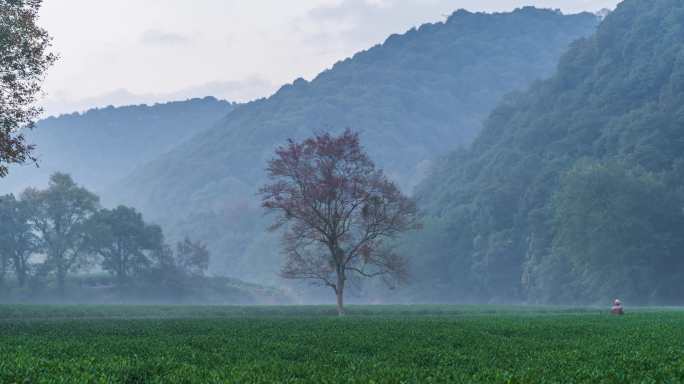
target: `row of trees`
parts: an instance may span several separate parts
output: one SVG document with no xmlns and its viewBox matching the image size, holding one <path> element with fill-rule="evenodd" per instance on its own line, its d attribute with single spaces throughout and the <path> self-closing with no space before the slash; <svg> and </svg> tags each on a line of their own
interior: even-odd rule
<svg viewBox="0 0 684 384">
<path fill-rule="evenodd" d="M 55 173 L 51 178 L 48 187 L 43 190 L 31 188 L 24 191 L 19 198 L 9 195 L 0 198 L 0 284 L 7 286 L 12 275 L 18 287 L 24 287 L 29 280 L 54 281 L 59 296 L 64 297 L 69 275 L 96 270 L 111 274 L 118 288 L 123 289 L 143 279 L 146 284 L 163 284 L 172 279 L 177 282 L 179 277 L 186 278 L 204 275 L 208 267 L 210 255 L 205 245 L 186 239 L 173 248 L 165 243 L 163 232 L 159 226 L 146 223 L 142 215 L 132 208 L 122 206 L 112 209 L 101 209 L 97 195 L 76 184 L 68 174 Z"/>
</svg>

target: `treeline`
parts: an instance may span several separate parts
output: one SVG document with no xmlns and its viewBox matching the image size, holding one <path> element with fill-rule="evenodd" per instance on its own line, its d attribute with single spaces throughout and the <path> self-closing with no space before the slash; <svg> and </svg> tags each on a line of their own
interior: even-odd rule
<svg viewBox="0 0 684 384">
<path fill-rule="evenodd" d="M 123 299 L 134 297 L 178 297 L 204 277 L 209 265 L 210 253 L 204 244 L 187 239 L 172 246 L 166 243 L 161 227 L 145 222 L 142 215 L 133 208 L 122 206 L 112 209 L 102 209 L 97 195 L 78 185 L 67 174 L 57 173 L 52 175 L 47 189 L 27 188 L 18 198 L 13 195 L 0 196 L 0 300 L 26 300 L 34 297 L 67 299 L 75 288 L 83 289 L 85 284 L 91 288 L 105 290 L 107 294 Z M 91 278 L 83 278 L 86 272 Z"/>
</svg>

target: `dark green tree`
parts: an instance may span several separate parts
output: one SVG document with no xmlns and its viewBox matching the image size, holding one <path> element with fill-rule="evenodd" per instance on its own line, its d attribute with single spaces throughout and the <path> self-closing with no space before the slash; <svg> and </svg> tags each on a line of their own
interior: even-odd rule
<svg viewBox="0 0 684 384">
<path fill-rule="evenodd" d="M 176 246 L 176 259 L 179 266 L 185 273 L 191 276 L 204 276 L 209 266 L 210 257 L 210 253 L 206 245 L 199 241 L 195 242 L 187 237 L 181 242 L 178 242 Z"/>
<path fill-rule="evenodd" d="M 155 251 L 152 256 L 154 261 L 153 267 L 149 274 L 151 281 L 154 281 L 170 293 L 175 294 L 182 291 L 185 279 L 181 269 L 178 265 L 173 249 L 169 244 L 164 244 L 161 248 Z"/>
<path fill-rule="evenodd" d="M 99 204 L 99 197 L 75 183 L 68 174 L 56 173 L 51 176 L 48 188 L 44 190 L 28 189 L 22 194 L 22 198 L 30 207 L 30 222 L 34 230 L 39 237 L 39 244 L 46 257 L 46 264 L 56 275 L 59 294 L 63 296 L 65 292 L 66 277 L 69 272 L 77 270 L 86 264 L 84 248 L 86 225 L 90 217 L 97 211 Z"/>
<path fill-rule="evenodd" d="M 12 266 L 20 287 L 24 286 L 30 270 L 30 264 L 29 260 L 32 254 L 36 251 L 37 245 L 37 240 L 30 223 L 30 210 L 26 202 L 18 200 L 12 195 L 0 197 L 0 279 L 2 278 L 8 266 Z"/>
<path fill-rule="evenodd" d="M 132 208 L 120 206 L 112 210 L 102 209 L 92 216 L 88 222 L 87 231 L 86 249 L 102 257 L 102 268 L 114 275 L 120 288 L 126 285 L 130 278 L 140 273 L 151 264 L 150 254 L 163 246 L 163 237 L 161 228 L 156 225 L 151 225 L 144 222 L 142 215 Z"/>
<path fill-rule="evenodd" d="M 35 105 L 36 99 L 40 95 L 41 85 L 45 71 L 56 61 L 56 56 L 48 51 L 52 40 L 47 32 L 36 24 L 42 0 L 1 0 L 0 5 L 0 177 L 6 176 L 9 164 L 22 163 L 31 158 L 32 146 L 26 143 L 21 130 L 33 127 L 34 122 L 43 110 Z"/>
</svg>

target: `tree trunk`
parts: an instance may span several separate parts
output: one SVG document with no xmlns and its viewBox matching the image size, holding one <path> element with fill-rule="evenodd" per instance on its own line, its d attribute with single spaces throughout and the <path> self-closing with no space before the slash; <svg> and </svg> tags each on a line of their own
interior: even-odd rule
<svg viewBox="0 0 684 384">
<path fill-rule="evenodd" d="M 344 311 L 344 304 L 343 289 L 339 289 L 336 291 L 337 303 L 337 307 L 338 315 L 340 316 L 344 316 L 345 312 Z"/>
<path fill-rule="evenodd" d="M 66 273 L 66 271 L 64 267 L 65 266 L 59 265 L 57 269 L 57 277 L 58 291 L 59 297 L 63 299 L 65 296 Z"/>
<path fill-rule="evenodd" d="M 4 289 L 5 281 L 5 277 L 7 269 L 7 259 L 1 259 L 0 262 L 0 291 L 1 293 Z"/>
<path fill-rule="evenodd" d="M 126 294 L 125 289 L 126 281 L 124 273 L 121 269 L 117 272 L 117 283 L 116 281 L 117 287 L 118 295 L 121 300 L 123 300 Z"/>
<path fill-rule="evenodd" d="M 26 280 L 26 267 L 25 262 L 23 258 L 19 256 L 15 256 L 13 260 L 14 267 L 18 282 L 19 287 L 22 288 L 25 286 Z"/>
<path fill-rule="evenodd" d="M 345 316 L 344 305 L 344 294 L 345 278 L 343 272 L 338 270 L 338 279 L 337 284 L 335 288 L 336 297 L 337 301 L 337 310 L 339 316 Z"/>
<path fill-rule="evenodd" d="M 119 250 L 118 255 L 117 277 L 117 283 L 120 293 L 122 293 L 125 282 L 125 272 L 126 268 L 125 264 L 125 260 L 123 256 Z"/>
<path fill-rule="evenodd" d="M 21 268 L 17 270 L 17 274 L 18 284 L 20 288 L 21 288 L 25 287 L 26 281 L 26 273 L 25 268 Z"/>
</svg>

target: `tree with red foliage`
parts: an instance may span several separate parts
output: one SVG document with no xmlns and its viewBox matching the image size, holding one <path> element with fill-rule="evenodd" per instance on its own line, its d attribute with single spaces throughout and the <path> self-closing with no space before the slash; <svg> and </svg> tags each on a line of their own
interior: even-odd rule
<svg viewBox="0 0 684 384">
<path fill-rule="evenodd" d="M 267 170 L 270 182 L 260 190 L 263 206 L 278 215 L 272 230 L 284 227 L 283 243 L 286 260 L 281 272 L 284 278 L 313 280 L 317 284 L 332 288 L 336 294 L 338 314 L 344 315 L 344 288 L 349 279 L 380 277 L 391 287 L 407 278 L 407 271 L 405 259 L 394 252 L 388 242 L 404 232 L 420 227 L 415 203 L 401 193 L 397 186 L 378 170 L 360 145 L 358 134 L 348 130 L 336 138 L 327 133 L 319 134 L 300 143 L 289 139 L 287 146 L 277 148 L 275 158 L 269 161 Z"/>
</svg>

